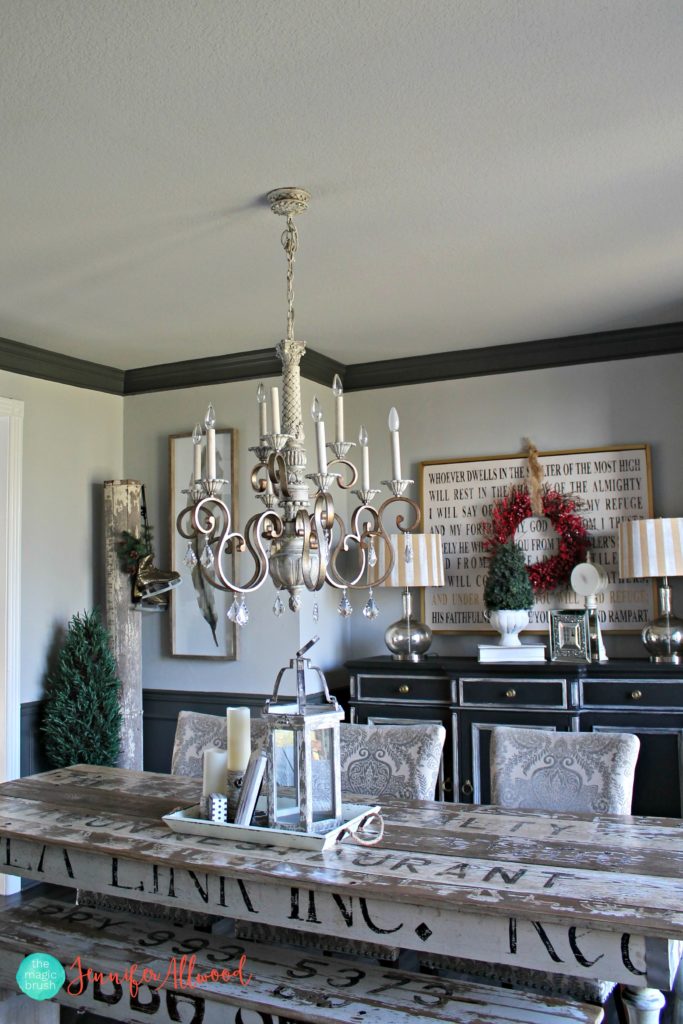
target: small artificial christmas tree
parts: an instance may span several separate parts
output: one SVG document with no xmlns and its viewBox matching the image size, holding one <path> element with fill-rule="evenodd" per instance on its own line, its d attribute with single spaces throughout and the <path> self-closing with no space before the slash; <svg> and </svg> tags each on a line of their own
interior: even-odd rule
<svg viewBox="0 0 683 1024">
<path fill-rule="evenodd" d="M 59 655 L 56 671 L 48 677 L 45 710 L 41 727 L 48 759 L 55 768 L 80 763 L 115 766 L 120 750 L 121 711 L 119 701 L 121 685 L 117 675 L 117 667 L 109 645 L 109 635 L 102 623 L 98 611 L 76 615 L 70 621 L 65 640 Z"/>
<path fill-rule="evenodd" d="M 523 551 L 513 539 L 496 548 L 491 558 L 484 591 L 484 604 L 489 611 L 530 609 L 534 602 L 533 590 L 526 567 Z"/>
</svg>

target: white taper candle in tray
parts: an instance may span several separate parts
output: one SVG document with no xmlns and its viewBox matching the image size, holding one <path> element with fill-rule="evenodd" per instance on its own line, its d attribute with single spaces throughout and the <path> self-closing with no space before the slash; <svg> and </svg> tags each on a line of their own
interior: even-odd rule
<svg viewBox="0 0 683 1024">
<path fill-rule="evenodd" d="M 226 790 L 227 766 L 227 751 L 208 749 L 203 753 L 203 797 L 205 798 L 212 793 L 219 793 L 224 794 Z"/>
<path fill-rule="evenodd" d="M 249 708 L 244 707 L 226 708 L 227 722 L 227 771 L 245 772 L 251 753 L 250 713 Z"/>
</svg>

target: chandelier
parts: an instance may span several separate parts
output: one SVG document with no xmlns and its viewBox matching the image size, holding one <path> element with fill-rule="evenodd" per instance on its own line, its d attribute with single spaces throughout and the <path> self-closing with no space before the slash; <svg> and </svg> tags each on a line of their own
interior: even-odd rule
<svg viewBox="0 0 683 1024">
<path fill-rule="evenodd" d="M 275 349 L 282 364 L 282 404 L 278 387 L 271 388 L 269 419 L 267 394 L 262 383 L 257 388 L 259 443 L 249 448 L 258 461 L 251 473 L 252 489 L 265 508 L 251 517 L 240 534 L 233 527 L 230 505 L 222 496 L 230 481 L 216 477 L 215 431 L 216 413 L 210 403 L 204 422 L 205 432 L 198 423 L 193 431 L 194 453 L 193 482 L 187 490 L 188 504 L 177 518 L 178 533 L 189 541 L 185 563 L 198 566 L 209 585 L 235 595 L 227 616 L 241 626 L 249 620 L 245 596 L 259 589 L 269 576 L 277 590 L 273 611 L 279 616 L 285 610 L 280 594 L 286 590 L 291 611 L 300 611 L 302 591 L 318 592 L 326 584 L 340 591 L 339 613 L 345 617 L 353 613 L 348 590 L 365 590 L 369 593 L 362 613 L 371 620 L 379 614 L 372 590 L 390 577 L 396 557 L 385 522 L 395 513 L 394 527 L 407 536 L 418 528 L 421 516 L 418 505 L 404 493 L 413 481 L 402 477 L 399 435 L 399 416 L 393 407 L 388 418 L 392 458 L 392 479 L 380 481 L 391 493 L 377 509 L 372 503 L 381 490 L 371 486 L 368 433 L 362 425 L 358 437 L 361 459 L 360 487 L 357 470 L 348 456 L 355 443 L 345 438 L 343 385 L 338 375 L 334 376 L 335 440 L 327 443 L 322 409 L 316 396 L 312 404 L 317 470 L 308 473 L 300 385 L 300 364 L 307 344 L 294 338 L 294 265 L 299 238 L 293 218 L 307 209 L 310 193 L 298 188 L 280 188 L 266 195 L 272 211 L 287 220 L 281 238 L 287 261 L 287 332 Z M 335 509 L 331 491 L 335 487 L 352 493 L 359 501 L 351 516 L 349 530 Z M 246 558 L 251 576 L 239 583 L 234 574 Z M 408 517 L 394 509 L 397 503 L 408 507 Z M 412 547 L 407 542 L 404 557 L 410 562 Z M 312 614 L 317 619 L 317 603 Z"/>
</svg>

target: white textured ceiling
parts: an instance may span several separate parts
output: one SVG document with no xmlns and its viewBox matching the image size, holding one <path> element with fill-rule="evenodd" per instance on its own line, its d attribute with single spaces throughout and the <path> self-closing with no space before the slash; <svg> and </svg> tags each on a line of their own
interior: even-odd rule
<svg viewBox="0 0 683 1024">
<path fill-rule="evenodd" d="M 0 336 L 123 368 L 271 346 L 283 334 L 285 322 L 284 257 L 278 241 L 282 225 L 259 200 L 267 190 L 297 184 L 313 192 L 312 208 L 299 219 L 300 249 L 296 272 L 297 335 L 321 352 L 350 363 L 683 319 L 683 6 L 679 0 L 245 0 L 0 0 L 0 204 Z"/>
</svg>

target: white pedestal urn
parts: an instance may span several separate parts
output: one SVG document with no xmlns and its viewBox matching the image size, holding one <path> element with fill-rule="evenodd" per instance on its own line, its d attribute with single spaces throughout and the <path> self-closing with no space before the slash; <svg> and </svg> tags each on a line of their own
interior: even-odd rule
<svg viewBox="0 0 683 1024">
<path fill-rule="evenodd" d="M 500 633 L 499 647 L 521 647 L 519 633 L 529 625 L 529 614 L 527 609 L 498 609 L 490 611 L 489 620 L 492 627 Z"/>
</svg>

